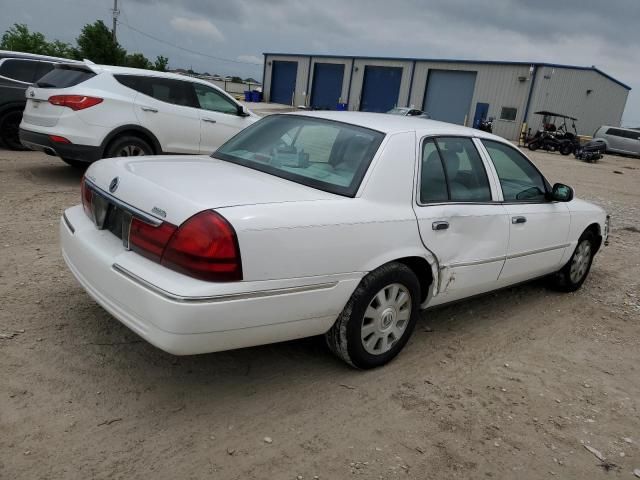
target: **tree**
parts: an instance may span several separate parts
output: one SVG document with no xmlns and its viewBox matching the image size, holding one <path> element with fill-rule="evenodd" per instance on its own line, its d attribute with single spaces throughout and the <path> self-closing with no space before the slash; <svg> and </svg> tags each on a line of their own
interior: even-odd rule
<svg viewBox="0 0 640 480">
<path fill-rule="evenodd" d="M 153 67 L 152 63 L 141 53 L 135 53 L 126 55 L 125 64 L 128 67 L 146 69 L 152 69 Z"/>
<path fill-rule="evenodd" d="M 81 57 L 88 59 L 96 63 L 112 65 L 121 65 L 125 64 L 126 58 L 126 50 L 119 45 L 113 38 L 111 32 L 101 19 L 92 24 L 88 24 L 84 26 L 77 40 L 78 45 Z"/>
<path fill-rule="evenodd" d="M 167 68 L 169 60 L 168 58 L 161 55 L 156 58 L 154 65 L 154 69 L 163 72 L 167 70 Z"/>
<path fill-rule="evenodd" d="M 231 81 L 235 83 L 243 83 L 243 79 L 237 76 L 233 76 Z"/>
<path fill-rule="evenodd" d="M 56 40 L 52 42 L 48 42 L 43 34 L 38 32 L 30 32 L 26 24 L 15 24 L 3 34 L 0 44 L 0 49 L 10 50 L 43 55 L 47 55 L 73 59 L 78 57 L 78 53 L 76 49 L 69 44 Z"/>
</svg>

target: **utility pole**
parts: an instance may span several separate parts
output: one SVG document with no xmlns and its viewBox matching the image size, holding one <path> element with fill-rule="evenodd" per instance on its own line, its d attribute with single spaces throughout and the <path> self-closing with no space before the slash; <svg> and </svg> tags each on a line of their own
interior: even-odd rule
<svg viewBox="0 0 640 480">
<path fill-rule="evenodd" d="M 113 15 L 112 38 L 115 44 L 115 42 L 117 42 L 116 32 L 117 26 L 117 19 L 119 15 L 120 11 L 118 9 L 118 0 L 114 0 L 113 10 L 112 11 Z"/>
</svg>

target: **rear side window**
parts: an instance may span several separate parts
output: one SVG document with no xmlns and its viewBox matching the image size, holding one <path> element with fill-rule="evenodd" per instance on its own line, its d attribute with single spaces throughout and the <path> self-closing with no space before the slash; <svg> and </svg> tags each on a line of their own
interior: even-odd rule
<svg viewBox="0 0 640 480">
<path fill-rule="evenodd" d="M 116 80 L 120 83 L 139 92 L 163 102 L 190 107 L 198 107 L 196 100 L 192 82 L 156 77 L 152 77 L 133 75 L 115 75 Z"/>
<path fill-rule="evenodd" d="M 68 88 L 79 84 L 95 76 L 95 73 L 87 70 L 70 67 L 60 67 L 58 66 L 44 75 L 36 81 L 36 86 L 40 88 Z"/>
<path fill-rule="evenodd" d="M 503 193 L 504 201 L 509 202 L 541 202 L 546 200 L 546 187 L 544 179 L 532 163 L 515 149 L 502 143 L 488 140 L 481 140 L 492 160 L 499 178 Z"/>
<path fill-rule="evenodd" d="M 481 158 L 470 138 L 460 137 L 441 137 L 434 140 L 427 140 L 423 145 L 423 160 L 421 176 L 421 203 L 447 202 L 490 202 L 492 198 L 488 178 Z"/>
<path fill-rule="evenodd" d="M 615 128 L 609 128 L 606 133 L 608 135 L 616 136 L 621 137 L 625 137 L 625 133 L 623 130 Z"/>
<path fill-rule="evenodd" d="M 0 75 L 15 80 L 27 83 L 31 83 L 35 80 L 39 62 L 37 61 L 17 59 L 6 59 L 0 66 Z"/>
</svg>

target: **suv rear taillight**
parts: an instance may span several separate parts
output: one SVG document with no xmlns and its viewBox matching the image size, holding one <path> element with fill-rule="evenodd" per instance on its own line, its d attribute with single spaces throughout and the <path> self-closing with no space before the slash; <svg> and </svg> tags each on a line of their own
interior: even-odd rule
<svg viewBox="0 0 640 480">
<path fill-rule="evenodd" d="M 93 193 L 89 187 L 88 188 L 84 175 L 81 181 L 81 197 L 83 208 L 85 212 L 89 217 L 93 221 L 95 221 L 94 216 L 92 204 L 93 197 Z"/>
<path fill-rule="evenodd" d="M 82 110 L 99 104 L 104 101 L 102 98 L 79 95 L 56 95 L 49 97 L 48 101 L 53 105 L 61 106 L 70 108 L 75 111 Z"/>
<path fill-rule="evenodd" d="M 166 222 L 153 226 L 135 217 L 133 218 L 129 235 L 129 245 L 132 250 L 168 268 L 202 280 L 211 281 L 238 281 L 242 279 L 241 261 L 238 242 L 235 231 L 228 221 L 216 212 L 208 210 L 194 215 L 178 227 Z"/>
</svg>

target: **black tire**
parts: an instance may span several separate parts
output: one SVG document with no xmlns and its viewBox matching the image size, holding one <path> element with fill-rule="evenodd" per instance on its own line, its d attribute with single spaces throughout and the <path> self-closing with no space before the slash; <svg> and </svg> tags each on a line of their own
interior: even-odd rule
<svg viewBox="0 0 640 480">
<path fill-rule="evenodd" d="M 564 156 L 570 155 L 573 151 L 574 150 L 572 145 L 562 145 L 559 150 L 560 153 Z"/>
<path fill-rule="evenodd" d="M 549 286 L 555 290 L 565 292 L 574 292 L 580 288 L 588 276 L 597 247 L 596 238 L 593 231 L 589 230 L 584 232 L 578 241 L 576 248 L 568 262 L 563 266 L 564 267 L 549 278 Z M 584 250 L 580 251 L 586 241 L 589 248 L 589 255 L 587 260 L 581 273 L 575 270 L 572 273 L 572 269 L 580 263 L 579 257 L 584 256 Z"/>
<path fill-rule="evenodd" d="M 361 282 L 351 297 L 333 326 L 325 335 L 326 343 L 335 355 L 356 368 L 367 369 L 381 366 L 392 360 L 402 349 L 409 339 L 419 315 L 420 297 L 420 284 L 414 273 L 404 264 L 393 262 L 382 266 L 367 275 Z M 366 343 L 362 336 L 365 320 L 372 331 Z M 375 319 L 365 314 L 371 305 L 373 311 L 381 311 L 382 315 Z M 377 299 L 380 294 L 390 303 L 381 304 Z M 381 350 L 379 354 L 367 351 L 379 345 Z M 394 327 L 401 329 L 400 337 L 395 339 Z M 391 306 L 401 302 L 399 310 Z M 398 289 L 393 299 L 393 292 L 397 285 Z M 407 294 L 411 297 L 407 300 L 403 295 Z M 387 331 L 378 330 L 379 326 Z"/>
<path fill-rule="evenodd" d="M 144 140 L 136 136 L 128 135 L 123 135 L 125 136 L 116 137 L 109 145 L 106 149 L 103 158 L 152 155 L 154 153 L 152 147 Z"/>
<path fill-rule="evenodd" d="M 19 151 L 28 150 L 20 141 L 19 136 L 19 128 L 22 118 L 22 112 L 18 110 L 14 110 L 6 113 L 0 120 L 0 136 L 3 144 L 11 150 Z"/>
<path fill-rule="evenodd" d="M 537 141 L 533 141 L 527 144 L 527 148 L 532 151 L 536 151 L 539 147 L 540 146 L 538 142 Z"/>
<path fill-rule="evenodd" d="M 72 159 L 62 158 L 61 158 L 64 162 L 73 167 L 80 170 L 85 170 L 90 164 L 90 162 L 86 162 Z"/>
</svg>

